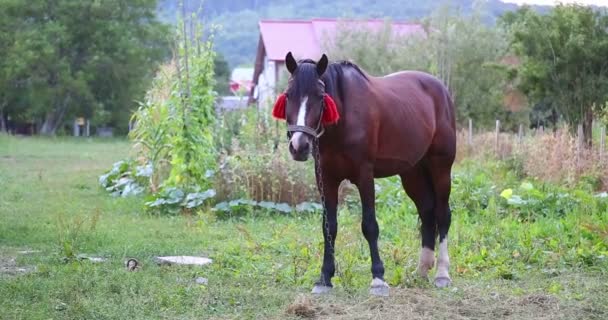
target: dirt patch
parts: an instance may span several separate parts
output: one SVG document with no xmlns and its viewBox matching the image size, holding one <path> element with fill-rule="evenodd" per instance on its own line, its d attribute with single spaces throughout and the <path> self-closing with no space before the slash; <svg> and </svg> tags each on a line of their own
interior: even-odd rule
<svg viewBox="0 0 608 320">
<path fill-rule="evenodd" d="M 300 295 L 286 308 L 285 312 L 289 317 L 308 319 L 379 319 L 383 320 L 392 319 L 572 319 L 582 315 L 592 320 L 598 313 L 598 309 L 592 314 L 580 304 L 569 303 L 549 294 L 532 293 L 523 295 L 518 295 L 510 293 L 506 290 L 502 292 L 493 292 L 486 287 L 472 286 L 468 287 L 450 288 L 445 290 L 414 288 L 391 288 L 391 297 L 385 298 L 369 297 L 361 295 L 347 297 L 334 293 L 324 296 Z"/>
<path fill-rule="evenodd" d="M 18 266 L 16 260 L 16 256 L 17 256 L 16 252 L 10 251 L 6 251 L 2 250 L 4 251 L 0 251 L 0 276 L 17 276 L 30 273 L 35 271 L 35 267 L 31 266 Z"/>
</svg>

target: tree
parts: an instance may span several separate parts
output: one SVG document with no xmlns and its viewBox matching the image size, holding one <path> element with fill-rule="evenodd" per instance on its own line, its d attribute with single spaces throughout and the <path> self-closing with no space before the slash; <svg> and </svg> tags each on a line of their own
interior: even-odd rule
<svg viewBox="0 0 608 320">
<path fill-rule="evenodd" d="M 521 57 L 523 61 L 517 69 L 517 76 L 520 82 L 519 87 L 532 99 L 553 106 L 557 111 L 573 128 L 582 123 L 585 142 L 590 146 L 592 141 L 592 124 L 595 109 L 598 114 L 605 109 L 608 98 L 608 61 L 605 56 L 608 51 L 608 15 L 592 8 L 578 5 L 559 5 L 546 15 L 539 15 L 527 7 L 512 13 L 505 14 L 501 22 L 511 36 L 511 45 L 515 53 Z"/>
<path fill-rule="evenodd" d="M 229 95 L 230 93 L 230 78 L 231 74 L 230 69 L 227 62 L 224 57 L 220 54 L 216 54 L 214 58 L 214 66 L 215 84 L 214 89 L 220 96 Z"/>
<path fill-rule="evenodd" d="M 0 69 L 0 97 L 7 97 L 10 104 L 7 109 L 11 116 L 35 120 L 41 124 L 40 134 L 54 134 L 67 116 L 84 116 L 90 118 L 102 111 L 111 112 L 110 125 L 126 127 L 133 101 L 142 97 L 147 84 L 146 78 L 153 73 L 155 65 L 168 55 L 167 27 L 157 21 L 155 14 L 156 0 L 122 1 L 117 0 L 101 1 L 75 1 L 65 0 L 43 1 L 0 0 L 1 24 L 12 37 L 8 42 L 0 38 L 0 46 L 6 49 Z M 19 99 L 14 98 L 15 87 L 19 93 Z"/>
<path fill-rule="evenodd" d="M 332 59 L 350 59 L 374 75 L 384 75 L 393 72 L 410 69 L 424 71 L 434 74 L 444 82 L 449 89 L 456 104 L 457 121 L 464 126 L 471 117 L 478 127 L 491 127 L 498 118 L 511 127 L 516 127 L 523 119 L 524 112 L 510 112 L 503 104 L 507 82 L 506 70 L 499 63 L 506 52 L 506 39 L 500 30 L 488 26 L 482 23 L 480 13 L 465 17 L 453 13 L 448 6 L 436 10 L 424 23 L 426 35 L 422 37 L 399 37 L 394 35 L 389 22 L 381 31 L 372 31 L 365 28 L 354 28 L 348 25 L 340 26 L 335 42 L 327 44 Z"/>
</svg>

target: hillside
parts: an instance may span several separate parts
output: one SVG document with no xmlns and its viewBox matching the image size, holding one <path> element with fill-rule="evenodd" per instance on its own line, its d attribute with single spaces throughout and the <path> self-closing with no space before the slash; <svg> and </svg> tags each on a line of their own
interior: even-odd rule
<svg viewBox="0 0 608 320">
<path fill-rule="evenodd" d="M 267 18 L 290 18 L 303 19 L 329 17 L 344 18 L 348 17 L 365 18 L 389 18 L 395 20 L 419 20 L 427 16 L 438 7 L 447 3 L 463 14 L 468 14 L 476 10 L 482 12 L 485 21 L 492 24 L 498 16 L 507 11 L 516 9 L 517 5 L 504 3 L 499 0 L 463 0 L 441 1 L 415 0 L 404 1 L 384 0 L 338 0 L 334 1 L 318 0 L 249 0 L 215 1 L 184 0 L 188 12 L 197 12 L 203 2 L 202 18 L 221 27 L 216 34 L 216 41 L 217 49 L 225 56 L 231 67 L 252 64 L 258 39 L 258 31 L 257 24 L 260 19 Z M 159 13 L 165 20 L 174 21 L 179 7 L 180 0 L 160 0 L 159 7 Z M 546 9 L 539 6 L 540 10 Z"/>
</svg>

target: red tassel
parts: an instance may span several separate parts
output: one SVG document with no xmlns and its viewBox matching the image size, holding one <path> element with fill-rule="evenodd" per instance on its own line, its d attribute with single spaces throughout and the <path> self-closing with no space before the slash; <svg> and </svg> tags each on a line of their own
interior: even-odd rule
<svg viewBox="0 0 608 320">
<path fill-rule="evenodd" d="M 323 113 L 322 124 L 327 125 L 337 123 L 340 117 L 338 112 L 337 107 L 333 99 L 327 94 L 326 95 L 325 93 L 324 98 L 325 109 Z"/>
<path fill-rule="evenodd" d="M 273 117 L 284 120 L 286 119 L 286 111 L 285 113 L 286 106 L 286 102 L 287 98 L 286 94 L 283 93 L 278 96 L 274 106 L 272 112 Z"/>
</svg>

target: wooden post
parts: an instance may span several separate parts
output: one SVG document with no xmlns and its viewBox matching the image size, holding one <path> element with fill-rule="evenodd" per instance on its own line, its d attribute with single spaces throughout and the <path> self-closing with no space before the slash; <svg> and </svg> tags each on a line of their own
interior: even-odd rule
<svg viewBox="0 0 608 320">
<path fill-rule="evenodd" d="M 86 123 L 85 126 L 85 136 L 88 137 L 90 136 L 90 121 L 87 119 L 85 123 Z"/>
<path fill-rule="evenodd" d="M 73 123 L 73 136 L 77 137 L 78 135 L 79 137 L 79 127 L 77 119 L 75 119 Z"/>
<path fill-rule="evenodd" d="M 500 120 L 496 120 L 495 140 L 495 148 L 496 156 L 499 156 L 499 140 L 500 124 Z"/>
<path fill-rule="evenodd" d="M 577 135 L 576 152 L 577 166 L 576 171 L 577 169 L 577 172 L 580 167 L 580 162 L 584 136 L 583 132 L 583 128 L 582 124 L 579 124 L 577 130 Z"/>
<path fill-rule="evenodd" d="M 521 145 L 523 138 L 523 124 L 521 124 L 519 125 L 518 136 L 518 143 Z"/>
<path fill-rule="evenodd" d="M 469 146 L 472 146 L 473 142 L 473 127 L 472 120 L 470 117 L 468 120 L 468 142 Z"/>
</svg>

